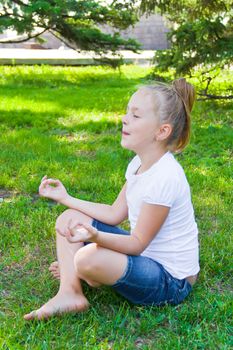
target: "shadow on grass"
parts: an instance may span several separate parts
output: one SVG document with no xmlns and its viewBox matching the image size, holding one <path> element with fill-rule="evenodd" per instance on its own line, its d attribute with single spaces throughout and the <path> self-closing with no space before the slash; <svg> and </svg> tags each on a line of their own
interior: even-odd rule
<svg viewBox="0 0 233 350">
<path fill-rule="evenodd" d="M 13 110 L 7 111 L 3 109 L 0 109 L 0 120 L 1 126 L 5 126 L 11 128 L 21 128 L 19 129 L 26 128 L 24 129 L 35 127 L 46 129 L 50 129 L 52 127 L 59 127 L 57 120 L 60 116 L 60 115 L 56 113 L 46 112 L 35 112 L 28 109 Z"/>
<path fill-rule="evenodd" d="M 88 89 L 75 88 L 71 89 L 58 89 L 54 90 L 48 89 L 31 89 L 27 87 L 23 89 L 16 87 L 13 89 L 0 89 L 0 100 L 4 101 L 0 104 L 1 112 L 0 119 L 8 119 L 8 116 L 4 118 L 4 113 L 10 112 L 10 119 L 15 118 L 15 113 L 17 118 L 21 115 L 23 120 L 26 113 L 28 119 L 31 114 L 32 119 L 37 112 L 38 116 L 41 113 L 64 118 L 72 116 L 83 118 L 90 118 L 94 115 L 97 117 L 101 117 L 101 113 L 115 113 L 113 114 L 125 113 L 126 107 L 131 96 L 136 89 L 132 86 L 132 90 L 126 87 L 106 89 L 106 88 L 100 86 L 98 89 L 92 86 Z"/>
<path fill-rule="evenodd" d="M 20 193 L 34 193 L 37 191 L 40 179 L 46 174 L 51 177 L 59 178 L 67 184 L 68 188 L 72 189 L 74 186 L 74 181 L 79 181 L 81 191 L 84 191 L 84 196 L 88 190 L 90 196 L 95 197 L 104 190 L 105 177 L 108 179 L 107 186 L 116 187 L 121 178 L 120 174 L 124 175 L 124 170 L 129 160 L 129 152 L 121 148 L 120 143 L 120 137 L 119 125 L 112 122 L 98 122 L 90 121 L 90 122 L 79 124 L 74 133 L 60 128 L 54 129 L 49 129 L 45 132 L 41 133 L 40 129 L 33 128 L 23 129 L 15 129 L 6 131 L 0 136 L 1 160 L 1 172 L 0 187 L 8 189 L 14 189 Z M 97 180 L 93 181 L 93 174 L 96 174 Z M 113 170 L 112 163 L 115 167 Z"/>
<path fill-rule="evenodd" d="M 80 166 L 80 162 L 84 162 L 88 172 L 94 171 L 93 168 L 99 172 L 103 164 L 108 165 L 112 172 L 112 162 L 121 167 L 127 165 L 127 161 L 133 156 L 128 151 L 121 148 L 120 143 L 122 124 L 110 121 L 91 121 L 78 123 L 69 128 L 65 128 L 62 124 L 52 121 L 41 134 L 41 129 L 34 127 L 38 125 L 27 124 L 27 119 L 23 125 L 18 119 L 19 124 L 9 124 L 12 128 L 17 125 L 18 129 L 9 130 L 0 136 L 2 180 L 5 177 L 15 177 L 14 181 L 18 182 L 21 176 L 25 189 L 31 191 L 35 182 L 34 177 L 45 174 L 49 171 L 55 174 L 62 173 L 66 179 L 71 168 Z M 220 128 L 211 126 L 211 129 L 207 128 L 196 128 L 192 143 L 184 154 L 179 155 L 178 158 L 184 166 L 191 182 L 199 183 L 203 183 L 205 177 L 208 177 L 208 183 L 214 182 L 220 171 L 222 176 L 230 172 L 230 157 L 232 134 L 231 130 L 224 125 Z M 39 120 L 41 124 L 45 123 L 44 118 L 44 114 L 39 114 Z M 202 154 L 203 147 L 206 147 L 205 155 Z M 29 182 L 25 178 L 32 176 Z M 23 126 L 28 128 L 26 130 L 19 127 Z M 102 172 L 108 171 L 107 169 L 103 169 Z M 31 120 L 36 120 L 36 116 Z"/>
<path fill-rule="evenodd" d="M 107 131 L 111 133 L 116 132 L 114 133 L 120 132 L 122 127 L 122 123 L 120 118 L 113 117 L 113 121 L 107 119 L 103 117 L 98 120 L 94 120 L 84 121 L 82 116 L 79 116 L 77 111 L 77 115 L 72 115 L 71 117 L 62 115 L 58 112 L 35 112 L 28 109 L 24 109 L 12 111 L 0 110 L 0 119 L 1 127 L 5 127 L 11 129 L 15 129 L 15 130 L 24 128 L 25 129 L 36 128 L 41 130 L 52 135 L 65 135 L 70 133 L 68 132 L 79 132 L 83 131 L 87 132 L 100 134 L 102 132 Z M 96 117 L 94 115 L 93 119 Z"/>
</svg>

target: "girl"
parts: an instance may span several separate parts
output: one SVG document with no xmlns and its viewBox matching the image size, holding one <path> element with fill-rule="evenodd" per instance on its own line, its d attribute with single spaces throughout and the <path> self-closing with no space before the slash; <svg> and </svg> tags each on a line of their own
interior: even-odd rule
<svg viewBox="0 0 233 350">
<path fill-rule="evenodd" d="M 52 265 L 50 269 L 60 280 L 60 288 L 55 296 L 39 309 L 24 316 L 26 320 L 47 318 L 57 313 L 82 311 L 88 308 L 89 303 L 83 293 L 80 280 L 85 280 L 91 287 L 110 286 L 132 303 L 143 305 L 162 305 L 166 303 L 175 305 L 181 303 L 190 292 L 199 272 L 199 256 L 198 229 L 195 221 L 189 186 L 182 167 L 174 158 L 173 153 L 182 151 L 190 139 L 190 115 L 195 97 L 194 88 L 182 78 L 174 81 L 171 86 L 160 84 L 142 87 L 131 97 L 126 114 L 123 118 L 121 146 L 137 153 L 129 164 L 126 173 L 126 181 L 113 205 L 99 204 L 77 199 L 70 196 L 60 181 L 43 177 L 39 189 L 39 194 L 65 205 L 69 208 L 59 216 L 56 223 L 58 263 Z M 129 217 L 131 229 L 130 233 L 116 226 Z"/>
</svg>

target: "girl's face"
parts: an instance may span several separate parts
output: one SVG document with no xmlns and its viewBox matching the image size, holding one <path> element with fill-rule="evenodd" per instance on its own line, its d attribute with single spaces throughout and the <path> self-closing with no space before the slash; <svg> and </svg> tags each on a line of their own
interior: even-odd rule
<svg viewBox="0 0 233 350">
<path fill-rule="evenodd" d="M 121 145 L 123 147 L 133 151 L 136 153 L 147 151 L 148 147 L 154 147 L 155 143 L 156 131 L 158 131 L 160 125 L 157 117 L 154 110 L 154 105 L 152 101 L 153 96 L 148 89 L 143 89 L 143 88 L 134 93 L 129 102 L 126 115 L 122 119 L 123 123 Z"/>
</svg>

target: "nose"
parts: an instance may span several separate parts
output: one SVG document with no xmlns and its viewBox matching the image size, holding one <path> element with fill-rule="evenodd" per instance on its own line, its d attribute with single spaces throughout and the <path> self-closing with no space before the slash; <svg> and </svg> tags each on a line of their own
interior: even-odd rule
<svg viewBox="0 0 233 350">
<path fill-rule="evenodd" d="M 127 119 L 127 114 L 125 114 L 122 118 L 122 120 L 123 124 L 127 124 L 128 120 Z"/>
</svg>

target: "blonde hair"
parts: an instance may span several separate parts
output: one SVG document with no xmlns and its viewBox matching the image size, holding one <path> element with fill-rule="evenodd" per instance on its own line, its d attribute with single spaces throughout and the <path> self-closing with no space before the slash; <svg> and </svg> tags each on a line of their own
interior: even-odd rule
<svg viewBox="0 0 233 350">
<path fill-rule="evenodd" d="M 172 127 L 172 131 L 167 141 L 167 148 L 174 152 L 178 153 L 182 151 L 188 143 L 190 138 L 190 134 L 191 122 L 190 115 L 192 110 L 196 95 L 193 85 L 187 82 L 185 78 L 180 78 L 173 81 L 171 85 L 165 84 L 160 82 L 154 85 L 147 85 L 143 87 L 149 89 L 150 89 L 154 95 L 154 105 L 156 113 L 159 117 L 161 123 L 169 123 Z"/>
</svg>

